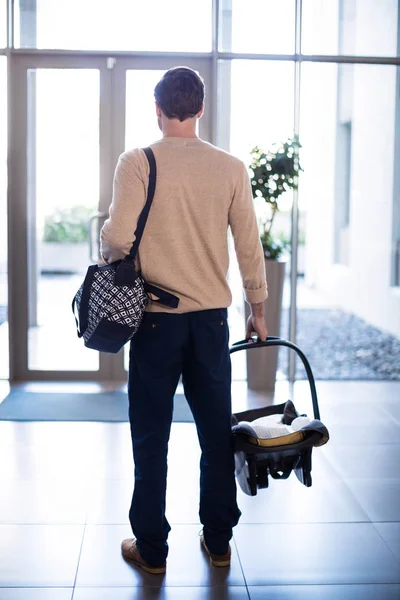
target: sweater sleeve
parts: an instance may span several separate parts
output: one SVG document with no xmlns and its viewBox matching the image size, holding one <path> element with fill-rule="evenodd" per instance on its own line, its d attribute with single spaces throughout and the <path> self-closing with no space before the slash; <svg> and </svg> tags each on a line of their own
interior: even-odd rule
<svg viewBox="0 0 400 600">
<path fill-rule="evenodd" d="M 135 150 L 128 153 L 124 153 L 119 159 L 115 172 L 113 184 L 113 195 L 108 218 L 103 225 L 100 235 L 100 249 L 102 258 L 108 263 L 121 259 L 128 254 L 135 239 L 134 233 L 136 229 L 139 216 L 145 204 L 147 191 L 147 179 L 144 175 L 145 168 L 140 150 Z"/>
<path fill-rule="evenodd" d="M 246 299 L 248 303 L 252 304 L 264 301 L 268 297 L 265 270 L 264 256 L 259 234 L 249 178 L 245 164 L 241 163 L 229 213 L 229 223 L 233 235 L 234 243 Z"/>
</svg>

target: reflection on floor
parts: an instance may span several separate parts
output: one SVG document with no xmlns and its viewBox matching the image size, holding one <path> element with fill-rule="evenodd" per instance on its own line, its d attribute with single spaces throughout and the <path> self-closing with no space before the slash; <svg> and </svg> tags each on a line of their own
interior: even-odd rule
<svg viewBox="0 0 400 600">
<path fill-rule="evenodd" d="M 234 534 L 232 567 L 228 570 L 212 568 L 201 551 L 198 536 L 198 468 L 199 452 L 194 425 L 176 422 L 172 429 L 169 460 L 167 516 L 172 525 L 167 573 L 163 578 L 145 575 L 125 564 L 120 555 L 120 540 L 131 533 L 127 514 L 133 482 L 129 424 L 79 423 L 0 423 L 0 600 L 206 600 L 252 599 L 257 600 L 338 600 L 394 600 L 400 598 L 400 382 L 319 382 L 318 387 L 322 419 L 330 429 L 331 439 L 328 445 L 314 451 L 313 486 L 307 490 L 293 476 L 286 482 L 274 481 L 253 499 L 237 491 L 243 516 Z M 278 384 L 276 402 L 291 396 L 299 409 L 309 411 L 307 382 L 298 382 L 292 395 L 286 385 Z M 234 385 L 234 411 L 270 401 L 260 394 L 247 394 L 243 383 Z M 3 384 L 0 399 L 9 392 Z"/>
</svg>

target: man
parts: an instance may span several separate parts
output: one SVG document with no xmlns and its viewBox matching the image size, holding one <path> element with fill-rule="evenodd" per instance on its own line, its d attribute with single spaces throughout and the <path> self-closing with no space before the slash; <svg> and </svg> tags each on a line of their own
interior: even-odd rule
<svg viewBox="0 0 400 600">
<path fill-rule="evenodd" d="M 267 336 L 263 308 L 267 293 L 264 262 L 246 167 L 240 160 L 200 139 L 196 133 L 196 126 L 204 111 L 204 83 L 196 72 L 184 66 L 168 70 L 155 88 L 156 114 L 163 137 L 151 146 L 157 163 L 157 178 L 155 194 L 139 252 L 140 267 L 145 280 L 179 297 L 179 308 L 172 309 L 150 302 L 144 319 L 131 344 L 128 391 L 130 407 L 129 411 L 135 468 L 135 485 L 129 517 L 135 538 L 122 541 L 122 554 L 127 561 L 151 573 L 165 573 L 168 550 L 167 539 L 170 527 L 165 515 L 165 504 L 168 444 L 173 410 L 173 397 L 181 375 L 187 400 L 194 416 L 201 448 L 200 519 L 203 525 L 202 544 L 214 566 L 230 565 L 230 539 L 241 514 L 237 506 L 233 454 L 231 444 L 231 369 L 228 345 L 227 308 L 232 300 L 226 278 L 229 261 L 227 237 L 228 225 L 232 231 L 246 298 L 252 309 L 247 326 L 247 339 L 255 332 L 262 340 Z M 116 168 L 110 215 L 101 232 L 102 257 L 108 262 L 123 258 L 130 251 L 139 215 L 145 203 L 149 170 L 145 154 L 140 148 L 123 153 Z"/>
</svg>

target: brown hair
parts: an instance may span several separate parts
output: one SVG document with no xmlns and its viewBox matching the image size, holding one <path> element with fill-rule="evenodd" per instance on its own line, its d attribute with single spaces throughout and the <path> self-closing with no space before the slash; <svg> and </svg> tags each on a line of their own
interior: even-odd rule
<svg viewBox="0 0 400 600">
<path fill-rule="evenodd" d="M 205 91 L 204 81 L 197 72 L 187 67 L 174 67 L 167 71 L 156 86 L 154 92 L 155 100 L 165 115 L 169 118 L 178 118 L 181 122 L 188 118 L 194 117 L 200 111 L 204 101 Z"/>
</svg>

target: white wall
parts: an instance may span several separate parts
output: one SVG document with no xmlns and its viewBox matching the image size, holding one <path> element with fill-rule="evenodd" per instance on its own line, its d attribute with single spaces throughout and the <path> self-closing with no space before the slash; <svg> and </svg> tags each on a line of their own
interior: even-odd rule
<svg viewBox="0 0 400 600">
<path fill-rule="evenodd" d="M 332 144 L 337 134 L 332 130 L 336 120 L 335 109 L 326 90 L 320 90 L 321 102 L 325 103 L 323 114 L 325 118 L 319 129 L 306 137 L 304 144 L 326 141 L 324 152 L 309 151 L 312 157 L 311 172 L 316 173 L 316 183 L 309 173 L 304 176 L 306 190 L 308 185 L 310 195 L 307 238 L 307 280 L 332 299 L 332 303 L 363 318 L 374 326 L 400 337 L 400 288 L 391 287 L 391 268 L 394 168 L 394 149 L 396 90 L 396 66 L 355 65 L 353 73 L 354 79 L 352 117 L 352 158 L 350 216 L 349 265 L 334 264 L 333 249 L 335 187 L 334 160 Z M 397 41 L 397 0 L 384 0 L 378 3 L 373 0 L 358 0 L 356 16 L 356 54 L 366 53 L 372 37 L 380 40 L 380 52 L 390 55 L 395 53 Z M 333 84 L 335 78 L 325 76 L 325 85 Z M 336 99 L 336 93 L 332 89 L 328 92 Z M 315 107 L 318 101 L 307 102 Z"/>
<path fill-rule="evenodd" d="M 354 74 L 354 99 L 351 195 L 349 266 L 331 266 L 332 283 L 329 288 L 333 298 L 344 308 L 362 317 L 371 323 L 400 337 L 400 289 L 391 288 L 392 211 L 393 195 L 393 158 L 394 138 L 396 73 L 394 67 L 356 66 Z"/>
</svg>

